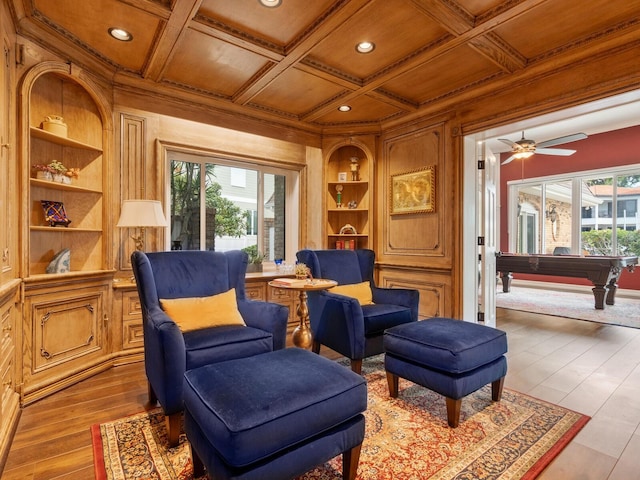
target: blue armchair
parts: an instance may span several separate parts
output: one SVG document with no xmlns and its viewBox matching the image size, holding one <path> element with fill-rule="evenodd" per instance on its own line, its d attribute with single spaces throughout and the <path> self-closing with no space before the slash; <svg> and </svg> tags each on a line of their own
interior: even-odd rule
<svg viewBox="0 0 640 480">
<path fill-rule="evenodd" d="M 373 276 L 374 272 L 375 252 L 367 249 L 354 250 L 302 250 L 297 253 L 297 260 L 306 264 L 314 277 L 335 280 L 339 285 L 356 284 L 369 281 L 372 293 L 373 305 L 362 305 L 354 298 L 326 291 L 308 292 L 308 301 L 309 315 L 313 338 L 312 350 L 317 354 L 320 350 L 320 345 L 324 345 L 351 359 L 351 369 L 357 373 L 361 373 L 362 359 L 383 352 L 383 335 L 385 329 L 401 324 L 417 321 L 418 317 L 419 291 L 410 289 L 382 288 L 376 287 Z"/>
<path fill-rule="evenodd" d="M 147 253 L 137 251 L 132 254 L 132 264 L 142 308 L 145 368 L 148 381 L 149 401 L 153 404 L 159 402 L 166 416 L 169 442 L 173 447 L 178 444 L 183 406 L 183 391 L 184 373 L 188 370 L 214 363 L 254 355 L 285 348 L 288 308 L 277 304 L 245 299 L 245 276 L 247 264 L 247 253 L 239 251 L 222 252 L 202 251 L 178 251 Z M 207 297 L 229 291 L 235 288 L 238 309 L 246 325 L 227 325 L 182 332 L 174 321 L 161 308 L 159 299 L 173 299 L 189 297 Z"/>
</svg>

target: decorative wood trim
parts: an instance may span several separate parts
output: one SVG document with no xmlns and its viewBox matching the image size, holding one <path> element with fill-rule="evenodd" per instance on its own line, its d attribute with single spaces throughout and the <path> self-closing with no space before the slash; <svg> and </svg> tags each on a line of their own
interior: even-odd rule
<svg viewBox="0 0 640 480">
<path fill-rule="evenodd" d="M 146 179 L 145 170 L 146 148 L 146 118 L 124 113 L 120 113 L 120 177 L 121 193 L 119 205 L 114 206 L 113 212 L 119 212 L 123 201 L 127 199 L 146 199 Z M 129 229 L 118 229 L 117 235 L 119 240 L 118 248 L 119 258 L 118 266 L 119 270 L 132 270 L 130 257 L 135 247 L 134 243 L 130 241 L 130 234 Z"/>
</svg>

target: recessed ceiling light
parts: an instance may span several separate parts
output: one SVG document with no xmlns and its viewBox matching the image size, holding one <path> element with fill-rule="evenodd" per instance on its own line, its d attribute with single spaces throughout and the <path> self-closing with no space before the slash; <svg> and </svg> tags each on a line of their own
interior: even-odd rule
<svg viewBox="0 0 640 480">
<path fill-rule="evenodd" d="M 258 0 L 260 4 L 261 4 L 266 7 L 270 8 L 274 8 L 280 6 L 282 2 L 282 0 Z"/>
<path fill-rule="evenodd" d="M 342 112 L 347 112 L 351 110 L 351 106 L 347 105 L 342 105 L 338 107 L 338 110 Z"/>
<path fill-rule="evenodd" d="M 365 41 L 366 42 L 361 42 L 356 45 L 356 50 L 360 53 L 368 53 L 372 52 L 375 48 L 375 44 L 374 43 Z"/>
<path fill-rule="evenodd" d="M 109 34 L 114 38 L 120 41 L 130 41 L 133 39 L 133 35 L 124 29 L 112 27 L 108 29 Z"/>
</svg>

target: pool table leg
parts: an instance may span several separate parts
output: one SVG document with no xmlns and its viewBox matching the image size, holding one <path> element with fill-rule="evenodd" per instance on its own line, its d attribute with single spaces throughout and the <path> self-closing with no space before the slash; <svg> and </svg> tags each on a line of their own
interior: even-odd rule
<svg viewBox="0 0 640 480">
<path fill-rule="evenodd" d="M 503 288 L 503 292 L 506 293 L 510 292 L 510 289 L 511 281 L 513 277 L 511 273 L 512 272 L 500 272 L 500 274 L 502 281 Z"/>
<path fill-rule="evenodd" d="M 609 282 L 607 286 L 607 290 L 606 303 L 608 305 L 614 305 L 615 301 L 615 296 L 617 289 L 618 285 L 617 284 L 618 276 L 614 276 Z"/>
<path fill-rule="evenodd" d="M 603 285 L 595 285 L 592 290 L 594 295 L 595 301 L 595 309 L 602 310 L 604 309 L 604 304 L 605 296 L 607 292 L 607 288 Z"/>
</svg>

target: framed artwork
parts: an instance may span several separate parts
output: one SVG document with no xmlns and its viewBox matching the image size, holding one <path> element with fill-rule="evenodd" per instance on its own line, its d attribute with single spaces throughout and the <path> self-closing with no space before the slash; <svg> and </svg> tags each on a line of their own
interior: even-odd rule
<svg viewBox="0 0 640 480">
<path fill-rule="evenodd" d="M 338 175 L 338 181 L 341 182 L 346 182 L 347 180 L 347 172 L 339 172 Z"/>
<path fill-rule="evenodd" d="M 435 212 L 435 165 L 424 168 L 402 173 L 391 175 L 391 183 L 390 187 L 391 201 L 391 215 L 421 213 L 430 213 Z"/>
</svg>

